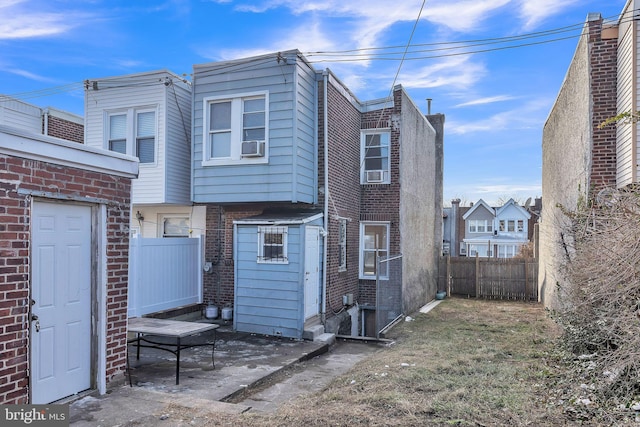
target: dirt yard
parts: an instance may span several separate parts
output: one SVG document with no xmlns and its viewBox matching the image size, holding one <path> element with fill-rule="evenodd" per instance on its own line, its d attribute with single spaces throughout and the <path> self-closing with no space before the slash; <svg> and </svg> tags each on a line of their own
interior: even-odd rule
<svg viewBox="0 0 640 427">
<path fill-rule="evenodd" d="M 609 423 L 592 412 L 588 418 L 578 405 L 589 406 L 579 396 L 581 384 L 571 384 L 564 375 L 564 359 L 554 345 L 559 332 L 540 305 L 513 302 L 460 299 L 454 298 L 445 300 L 431 312 L 410 317 L 392 329 L 388 336 L 393 343 L 332 382 L 320 393 L 300 397 L 279 408 L 275 414 L 246 413 L 241 415 L 198 413 L 196 420 L 192 411 L 176 406 L 169 408 L 173 420 L 181 420 L 179 425 L 234 426 L 451 426 L 523 426 L 604 425 Z M 614 425 L 624 424 L 618 419 Z"/>
</svg>

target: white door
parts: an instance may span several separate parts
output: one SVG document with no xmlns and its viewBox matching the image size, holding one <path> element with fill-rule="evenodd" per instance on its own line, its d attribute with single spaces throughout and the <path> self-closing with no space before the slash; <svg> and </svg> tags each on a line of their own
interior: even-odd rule
<svg viewBox="0 0 640 427">
<path fill-rule="evenodd" d="M 317 315 L 319 312 L 319 301 L 320 279 L 319 269 L 320 261 L 320 248 L 319 227 L 313 226 L 307 226 L 305 230 L 305 271 L 304 277 L 305 320 Z"/>
<path fill-rule="evenodd" d="M 91 264 L 91 207 L 61 203 L 34 202 L 32 213 L 32 308 L 33 317 L 30 323 L 31 343 L 31 387 L 33 404 L 46 404 L 90 388 L 91 384 Z"/>
</svg>

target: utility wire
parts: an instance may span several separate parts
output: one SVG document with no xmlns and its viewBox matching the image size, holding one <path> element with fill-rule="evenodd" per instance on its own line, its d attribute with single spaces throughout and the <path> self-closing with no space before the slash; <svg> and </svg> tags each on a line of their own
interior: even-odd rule
<svg viewBox="0 0 640 427">
<path fill-rule="evenodd" d="M 430 43 L 410 44 L 403 46 L 370 47 L 357 49 L 330 51 L 312 51 L 302 53 L 310 63 L 340 62 L 383 61 L 413 61 L 500 51 L 556 42 L 578 37 L 585 35 L 583 31 L 585 21 L 577 24 L 515 36 Z M 50 96 L 83 90 L 84 82 L 74 82 L 58 86 L 0 96 L 0 102 L 12 99 L 18 99 L 22 100 Z M 244 70 L 255 65 L 252 58 L 248 58 L 243 62 L 232 61 L 210 71 L 198 75 L 201 77 L 231 73 Z M 579 34 L 561 37 L 555 37 L 544 40 L 495 47 L 484 49 L 474 49 L 480 47 L 512 42 L 517 42 L 571 32 L 580 30 Z M 632 11 L 627 18 L 620 19 L 620 14 L 605 18 L 605 20 L 623 23 L 634 21 L 639 8 Z M 119 87 L 144 86 L 144 84 L 123 85 Z M 108 82 L 110 78 L 95 80 Z M 265 58 L 264 62 L 271 61 L 271 58 Z M 429 55 L 417 55 L 425 53 L 434 53 Z M 424 47 L 428 49 L 415 49 Z M 413 31 L 417 24 L 416 20 Z"/>
</svg>

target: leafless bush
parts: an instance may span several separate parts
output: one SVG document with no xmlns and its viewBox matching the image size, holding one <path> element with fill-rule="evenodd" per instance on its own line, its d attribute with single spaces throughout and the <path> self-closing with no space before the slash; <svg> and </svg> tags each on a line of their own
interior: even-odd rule
<svg viewBox="0 0 640 427">
<path fill-rule="evenodd" d="M 617 398 L 629 400 L 640 392 L 640 193 L 632 191 L 614 193 L 592 205 L 580 207 L 576 212 L 565 212 L 570 219 L 570 227 L 563 235 L 562 243 L 565 247 L 567 281 L 558 288 L 559 306 L 554 318 L 564 327 L 564 341 L 574 353 L 584 358 L 588 355 L 590 376 L 598 392 L 605 398 Z"/>
</svg>

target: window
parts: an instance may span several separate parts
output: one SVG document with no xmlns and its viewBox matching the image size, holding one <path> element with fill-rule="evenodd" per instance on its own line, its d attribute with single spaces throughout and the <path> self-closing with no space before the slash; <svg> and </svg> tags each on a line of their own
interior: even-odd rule
<svg viewBox="0 0 640 427">
<path fill-rule="evenodd" d="M 189 237 L 190 233 L 189 218 L 187 217 L 182 217 L 164 216 L 162 219 L 162 237 Z"/>
<path fill-rule="evenodd" d="M 258 263 L 280 263 L 284 264 L 288 263 L 287 252 L 287 241 L 288 227 L 282 227 L 262 226 L 258 228 Z"/>
<path fill-rule="evenodd" d="M 524 221 L 522 220 L 517 220 L 517 231 L 519 232 L 523 232 L 524 230 Z"/>
<path fill-rule="evenodd" d="M 361 223 L 360 236 L 360 244 L 361 248 L 360 261 L 360 279 L 376 279 L 376 254 L 381 257 L 388 257 L 389 239 L 389 223 Z M 386 263 L 379 273 L 380 278 L 387 278 Z"/>
<path fill-rule="evenodd" d="M 338 267 L 338 271 L 342 272 L 347 270 L 347 219 L 339 219 L 338 245 L 339 249 L 338 252 L 339 258 Z"/>
<path fill-rule="evenodd" d="M 268 98 L 265 92 L 260 93 L 248 94 L 232 98 L 221 98 L 217 97 L 205 98 L 203 104 L 206 119 L 204 124 L 203 141 L 203 165 L 230 164 L 240 162 L 266 163 L 266 149 L 268 130 Z"/>
<path fill-rule="evenodd" d="M 491 221 L 485 220 L 468 220 L 469 228 L 469 233 L 482 233 L 493 232 L 493 225 Z"/>
<path fill-rule="evenodd" d="M 155 112 L 150 111 L 148 112 L 140 112 L 136 114 L 136 154 L 139 159 L 140 163 L 152 163 L 156 160 L 154 155 L 155 147 Z"/>
<path fill-rule="evenodd" d="M 107 113 L 107 127 L 106 132 L 107 138 L 107 147 L 109 150 L 138 157 L 140 164 L 147 164 L 155 162 L 156 140 L 156 130 L 157 126 L 155 109 L 136 109 L 132 108 L 124 111 L 120 111 Z"/>
<path fill-rule="evenodd" d="M 507 231 L 510 232 L 514 232 L 515 230 L 515 221 L 513 220 L 508 220 L 507 223 Z"/>
<path fill-rule="evenodd" d="M 517 254 L 519 247 L 518 245 L 498 245 L 498 257 L 501 258 L 511 258 L 515 256 Z"/>
<path fill-rule="evenodd" d="M 375 131 L 362 131 L 361 136 L 361 161 L 362 169 L 361 184 L 390 184 L 390 160 L 389 156 L 390 142 L 390 132 L 377 130 Z"/>
<path fill-rule="evenodd" d="M 108 149 L 119 153 L 126 154 L 127 141 L 126 138 L 126 130 L 127 118 L 126 114 L 115 114 L 109 116 L 109 126 Z"/>
</svg>

